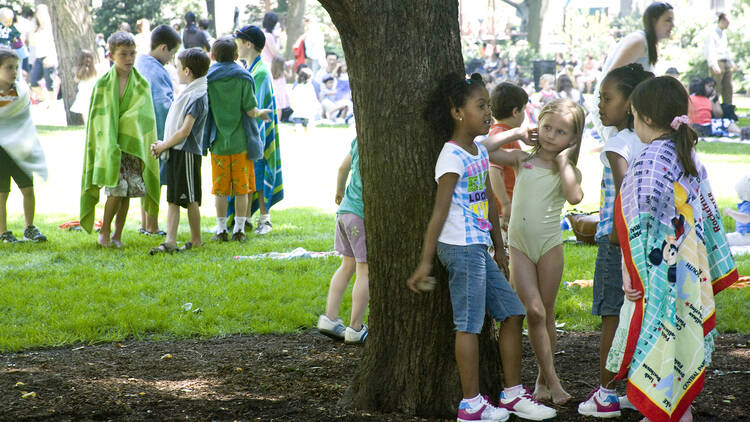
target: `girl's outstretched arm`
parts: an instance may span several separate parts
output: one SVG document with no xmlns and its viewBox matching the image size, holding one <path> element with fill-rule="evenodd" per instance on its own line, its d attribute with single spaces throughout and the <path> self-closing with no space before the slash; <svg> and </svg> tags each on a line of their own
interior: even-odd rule
<svg viewBox="0 0 750 422">
<path fill-rule="evenodd" d="M 583 198 L 583 192 L 580 183 L 579 176 L 580 172 L 575 167 L 568 158 L 571 153 L 574 153 L 575 145 L 563 151 L 556 156 L 556 161 L 559 171 L 562 184 L 562 191 L 566 201 L 573 205 L 580 203 Z"/>
<path fill-rule="evenodd" d="M 423 245 L 421 260 L 417 268 L 407 281 L 407 286 L 414 292 L 418 293 L 421 291 L 417 287 L 417 283 L 427 279 L 430 274 L 437 244 L 437 240 L 441 232 L 448 215 L 454 190 L 459 177 L 458 174 L 449 172 L 442 175 L 438 180 L 438 187 L 434 207 L 425 235 Z"/>
<path fill-rule="evenodd" d="M 497 150 L 501 149 L 502 146 L 510 142 L 518 140 L 523 142 L 531 146 L 536 142 L 530 134 L 528 129 L 518 127 L 512 129 L 494 134 L 485 138 L 482 143 L 490 153 Z"/>
</svg>

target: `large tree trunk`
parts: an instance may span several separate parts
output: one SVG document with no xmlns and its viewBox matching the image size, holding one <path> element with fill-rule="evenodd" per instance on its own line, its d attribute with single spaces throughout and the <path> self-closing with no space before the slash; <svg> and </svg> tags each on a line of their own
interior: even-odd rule
<svg viewBox="0 0 750 422">
<path fill-rule="evenodd" d="M 424 416 L 454 416 L 461 395 L 454 356 L 454 337 L 451 308 L 445 272 L 437 270 L 438 286 L 433 292 L 415 295 L 406 288 L 405 281 L 418 263 L 424 231 L 430 216 L 435 194 L 434 165 L 443 143 L 421 116 L 429 92 L 436 87 L 437 81 L 448 72 L 463 72 L 456 0 L 320 0 L 340 34 L 350 74 L 359 143 L 370 281 L 370 332 L 357 373 L 343 400 L 344 404 L 363 409 L 415 413 Z M 486 323 L 480 342 L 480 379 L 482 391 L 495 395 L 500 391 L 500 366 L 495 324 Z"/>
<path fill-rule="evenodd" d="M 83 48 L 95 52 L 96 50 L 88 0 L 67 0 L 65 1 L 49 1 L 50 15 L 52 19 L 54 37 L 59 65 L 58 69 L 61 80 L 61 86 L 68 125 L 79 125 L 84 124 L 81 115 L 71 112 L 70 109 L 75 99 L 77 91 L 77 84 L 74 79 L 74 69 L 78 55 Z"/>
<path fill-rule="evenodd" d="M 287 36 L 286 47 L 284 51 L 285 60 L 291 60 L 294 56 L 293 48 L 296 41 L 304 32 L 304 25 L 303 20 L 306 7 L 306 0 L 288 0 L 287 27 Z"/>
</svg>

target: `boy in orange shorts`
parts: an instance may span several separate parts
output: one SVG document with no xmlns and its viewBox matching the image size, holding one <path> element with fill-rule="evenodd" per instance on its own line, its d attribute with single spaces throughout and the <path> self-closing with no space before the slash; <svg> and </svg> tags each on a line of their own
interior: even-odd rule
<svg viewBox="0 0 750 422">
<path fill-rule="evenodd" d="M 213 239 L 226 242 L 230 239 L 227 230 L 227 198 L 233 194 L 236 198 L 236 216 L 247 216 L 248 198 L 255 190 L 254 165 L 248 154 L 248 146 L 260 142 L 257 124 L 253 118 L 269 119 L 270 110 L 257 108 L 254 84 L 251 74 L 235 62 L 238 57 L 238 50 L 234 38 L 226 37 L 217 40 L 212 46 L 211 54 L 216 63 L 210 67 L 207 77 L 208 82 L 209 112 L 206 124 L 206 138 L 204 144 L 211 150 L 212 180 L 212 193 L 215 197 L 218 230 Z M 245 217 L 237 217 L 231 240 L 245 242 Z"/>
</svg>

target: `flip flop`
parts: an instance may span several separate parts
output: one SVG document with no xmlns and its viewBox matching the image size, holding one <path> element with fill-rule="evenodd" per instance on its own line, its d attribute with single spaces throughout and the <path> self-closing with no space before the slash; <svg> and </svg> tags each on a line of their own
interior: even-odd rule
<svg viewBox="0 0 750 422">
<path fill-rule="evenodd" d="M 181 252 L 186 251 L 192 249 L 193 244 L 189 241 L 188 241 L 184 243 L 184 245 L 176 250 L 177 252 Z"/>
<path fill-rule="evenodd" d="M 150 249 L 149 254 L 153 256 L 154 255 L 161 253 L 168 253 L 172 254 L 173 253 L 177 250 L 176 246 L 172 246 L 165 243 L 162 243 L 158 246 Z"/>
<path fill-rule="evenodd" d="M 138 231 L 139 234 L 147 235 L 151 235 L 151 232 L 143 228 L 139 228 Z"/>
</svg>

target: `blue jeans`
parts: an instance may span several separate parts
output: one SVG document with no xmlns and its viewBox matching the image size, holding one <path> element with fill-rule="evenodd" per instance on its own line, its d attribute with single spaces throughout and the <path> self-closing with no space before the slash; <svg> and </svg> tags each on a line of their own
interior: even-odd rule
<svg viewBox="0 0 750 422">
<path fill-rule="evenodd" d="M 477 334 L 481 332 L 486 310 L 496 320 L 501 322 L 511 316 L 518 315 L 525 315 L 525 310 L 520 300 L 495 262 L 489 254 L 486 245 L 481 244 L 461 245 L 453 245 L 437 242 L 437 254 L 440 261 L 449 273 L 449 287 L 453 312 L 453 321 L 457 331 Z"/>
</svg>

